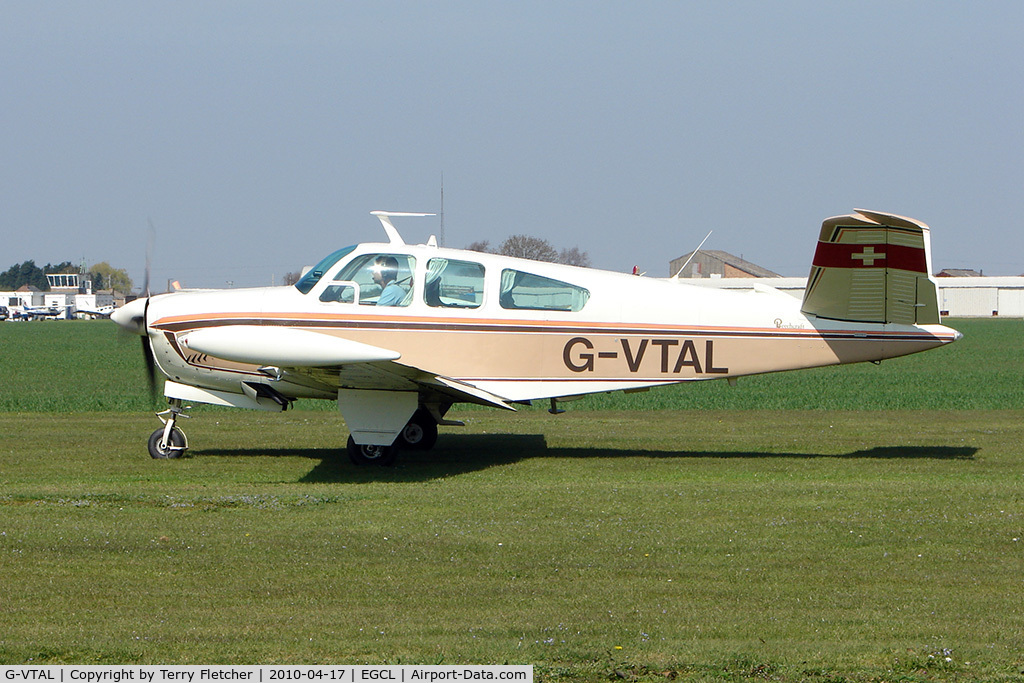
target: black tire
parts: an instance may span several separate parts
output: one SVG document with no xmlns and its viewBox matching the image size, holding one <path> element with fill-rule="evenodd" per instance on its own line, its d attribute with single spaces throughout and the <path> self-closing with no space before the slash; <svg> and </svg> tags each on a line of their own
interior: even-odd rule
<svg viewBox="0 0 1024 683">
<path fill-rule="evenodd" d="M 165 459 L 180 458 L 185 451 L 186 441 L 184 435 L 177 427 L 173 428 L 169 436 L 168 449 L 161 449 L 160 444 L 163 438 L 164 428 L 162 427 L 152 433 L 149 438 L 148 445 L 149 454 L 155 459 Z"/>
<path fill-rule="evenodd" d="M 438 435 L 438 425 L 430 413 L 421 409 L 416 411 L 399 435 L 399 441 L 403 447 L 412 450 L 426 451 L 432 449 L 436 443 Z"/>
<path fill-rule="evenodd" d="M 347 450 L 350 458 L 353 463 L 358 466 L 374 466 L 385 467 L 393 464 L 397 458 L 398 450 L 394 445 L 387 446 L 373 445 L 359 445 L 355 444 L 354 440 L 350 435 L 347 444 Z"/>
</svg>

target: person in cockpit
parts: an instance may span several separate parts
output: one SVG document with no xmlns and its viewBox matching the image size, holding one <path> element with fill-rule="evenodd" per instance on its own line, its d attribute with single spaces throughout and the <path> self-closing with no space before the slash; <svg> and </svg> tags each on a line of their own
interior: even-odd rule
<svg viewBox="0 0 1024 683">
<path fill-rule="evenodd" d="M 376 304 L 380 306 L 399 306 L 407 293 L 396 282 L 399 267 L 397 259 L 392 256 L 381 255 L 375 259 L 373 271 L 373 281 L 383 288 Z"/>
</svg>

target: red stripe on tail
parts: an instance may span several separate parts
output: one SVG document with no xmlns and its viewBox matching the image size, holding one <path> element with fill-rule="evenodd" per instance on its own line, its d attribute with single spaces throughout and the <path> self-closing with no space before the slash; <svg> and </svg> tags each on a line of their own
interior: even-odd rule
<svg viewBox="0 0 1024 683">
<path fill-rule="evenodd" d="M 813 266 L 837 268 L 891 268 L 923 273 L 927 273 L 925 249 L 891 244 L 857 244 L 826 242 L 819 241 L 813 262 Z"/>
</svg>

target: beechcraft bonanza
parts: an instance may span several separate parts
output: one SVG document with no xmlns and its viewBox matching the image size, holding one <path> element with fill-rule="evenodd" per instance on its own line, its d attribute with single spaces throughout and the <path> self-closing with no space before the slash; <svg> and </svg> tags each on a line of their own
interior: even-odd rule
<svg viewBox="0 0 1024 683">
<path fill-rule="evenodd" d="M 640 390 L 694 380 L 724 379 L 769 372 L 887 359 L 943 346 L 960 338 L 960 333 L 940 324 L 936 285 L 932 277 L 929 228 L 917 220 L 859 209 L 823 222 L 804 299 L 799 300 L 764 285 L 743 293 L 698 287 L 677 278 L 657 279 L 438 247 L 433 237 L 424 245 L 406 245 L 390 218 L 423 214 L 376 212 L 389 241 L 346 247 L 326 256 L 293 286 L 214 291 L 183 291 L 137 299 L 111 315 L 119 325 L 141 335 L 152 376 L 154 365 L 165 376 L 164 393 L 171 407 L 159 415 L 164 424 L 149 437 L 149 451 L 154 458 L 179 457 L 189 444 L 176 423 L 186 401 L 282 412 L 298 399 L 335 400 L 350 432 L 347 452 L 356 464 L 391 464 L 399 448 L 428 449 L 434 445 L 439 425 L 460 425 L 444 417 L 454 403 L 465 402 L 513 410 L 516 404 L 549 399 L 554 413 L 559 401 L 599 392 Z"/>
</svg>

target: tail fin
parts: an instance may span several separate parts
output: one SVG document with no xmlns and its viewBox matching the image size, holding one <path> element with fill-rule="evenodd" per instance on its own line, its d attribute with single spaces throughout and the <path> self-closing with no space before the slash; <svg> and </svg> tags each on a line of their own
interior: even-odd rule
<svg viewBox="0 0 1024 683">
<path fill-rule="evenodd" d="M 805 313 L 824 318 L 861 322 L 916 324 L 939 324 L 939 310 L 936 285 L 930 275 L 931 265 L 930 235 L 928 226 L 916 220 L 888 214 L 857 209 L 853 214 L 828 218 L 823 223 L 801 310 Z"/>
</svg>

